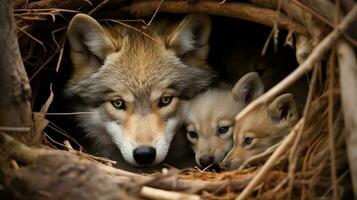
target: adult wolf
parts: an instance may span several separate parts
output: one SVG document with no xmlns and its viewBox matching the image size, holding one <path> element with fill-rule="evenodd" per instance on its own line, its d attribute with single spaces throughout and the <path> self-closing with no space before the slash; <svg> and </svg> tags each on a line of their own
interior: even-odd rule
<svg viewBox="0 0 357 200">
<path fill-rule="evenodd" d="M 166 157 L 175 132 L 181 120 L 179 116 L 181 100 L 191 98 L 210 85 L 215 76 L 213 72 L 206 62 L 209 47 L 208 42 L 211 26 L 209 17 L 204 15 L 188 15 L 182 21 L 175 23 L 168 20 L 162 20 L 152 25 L 143 33 L 129 27 L 118 24 L 102 25 L 88 15 L 78 13 L 70 22 L 67 33 L 70 46 L 71 58 L 74 69 L 71 77 L 66 86 L 65 95 L 76 102 L 73 107 L 76 112 L 91 112 L 87 115 L 81 115 L 77 117 L 79 123 L 86 135 L 94 140 L 92 147 L 90 151 L 120 161 L 119 155 L 132 166 L 148 166 L 161 163 Z"/>
</svg>

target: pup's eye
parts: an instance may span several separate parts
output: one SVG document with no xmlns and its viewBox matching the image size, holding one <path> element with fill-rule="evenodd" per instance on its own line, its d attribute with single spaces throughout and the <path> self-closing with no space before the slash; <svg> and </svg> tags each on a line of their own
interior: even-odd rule
<svg viewBox="0 0 357 200">
<path fill-rule="evenodd" d="M 163 107 L 167 106 L 172 102 L 173 96 L 163 96 L 165 97 L 161 97 L 159 103 L 159 107 Z"/>
<path fill-rule="evenodd" d="M 111 101 L 111 103 L 113 106 L 115 108 L 119 110 L 125 110 L 126 106 L 123 100 L 118 98 L 119 99 L 115 99 Z"/>
<path fill-rule="evenodd" d="M 250 145 L 252 143 L 253 139 L 254 138 L 249 137 L 245 137 L 243 143 L 243 145 Z"/>
<path fill-rule="evenodd" d="M 221 126 L 220 128 L 219 126 L 217 130 L 219 134 L 224 134 L 228 132 L 230 128 L 229 126 Z"/>
<path fill-rule="evenodd" d="M 198 134 L 194 131 L 188 131 L 187 133 L 189 137 L 193 139 L 197 139 L 198 138 Z"/>
</svg>

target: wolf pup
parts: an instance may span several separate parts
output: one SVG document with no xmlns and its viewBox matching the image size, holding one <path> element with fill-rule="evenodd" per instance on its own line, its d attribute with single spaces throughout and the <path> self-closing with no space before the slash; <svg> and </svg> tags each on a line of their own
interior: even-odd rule
<svg viewBox="0 0 357 200">
<path fill-rule="evenodd" d="M 213 88 L 197 96 L 192 100 L 185 102 L 183 112 L 187 133 L 187 137 L 192 145 L 192 148 L 195 154 L 195 160 L 199 167 L 204 168 L 212 165 L 216 165 L 221 162 L 227 153 L 233 146 L 233 139 L 232 134 L 235 124 L 235 115 L 241 110 L 250 102 L 263 93 L 264 87 L 257 72 L 251 72 L 241 78 L 232 89 L 224 88 Z"/>
<path fill-rule="evenodd" d="M 234 145 L 223 161 L 221 167 L 228 169 L 236 169 L 247 159 L 264 151 L 278 142 L 286 135 L 289 133 L 298 120 L 298 109 L 292 94 L 288 93 L 289 94 L 284 94 L 278 97 L 269 104 L 260 106 L 236 122 L 237 125 L 234 131 Z"/>
<path fill-rule="evenodd" d="M 167 155 L 173 137 L 177 127 L 180 123 L 178 112 L 182 100 L 189 99 L 210 85 L 215 75 L 206 62 L 209 47 L 208 42 L 211 26 L 209 17 L 204 15 L 188 15 L 181 22 L 163 21 L 150 25 L 146 34 L 119 24 L 101 25 L 96 20 L 85 14 L 77 14 L 70 22 L 67 33 L 70 46 L 71 59 L 74 69 L 71 77 L 66 86 L 65 95 L 74 102 L 73 110 L 77 112 L 90 112 L 76 117 L 85 134 L 94 141 L 90 152 L 119 161 L 123 158 L 131 166 L 148 166 L 161 163 Z"/>
</svg>

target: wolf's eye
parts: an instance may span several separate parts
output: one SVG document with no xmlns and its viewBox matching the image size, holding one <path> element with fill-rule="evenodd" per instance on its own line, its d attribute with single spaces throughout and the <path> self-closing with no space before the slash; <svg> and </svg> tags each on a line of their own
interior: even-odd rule
<svg viewBox="0 0 357 200">
<path fill-rule="evenodd" d="M 252 143 L 253 139 L 254 138 L 249 137 L 245 137 L 243 143 L 243 145 L 250 145 Z"/>
<path fill-rule="evenodd" d="M 229 126 L 221 126 L 220 128 L 219 126 L 217 130 L 219 134 L 224 134 L 228 132 L 230 128 Z"/>
<path fill-rule="evenodd" d="M 198 137 L 198 136 L 197 132 L 193 131 L 188 131 L 187 133 L 190 138 L 193 139 L 197 139 Z"/>
<path fill-rule="evenodd" d="M 113 106 L 115 108 L 119 110 L 125 110 L 126 107 L 124 101 L 121 99 L 115 99 L 111 101 L 111 103 Z"/>
<path fill-rule="evenodd" d="M 161 97 L 159 103 L 159 107 L 163 107 L 168 106 L 171 102 L 173 98 L 173 96 L 163 96 L 165 97 Z"/>
</svg>

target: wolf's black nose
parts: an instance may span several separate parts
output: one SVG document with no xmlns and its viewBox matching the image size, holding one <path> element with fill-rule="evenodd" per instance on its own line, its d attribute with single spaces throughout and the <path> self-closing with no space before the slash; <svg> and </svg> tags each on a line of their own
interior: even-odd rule
<svg viewBox="0 0 357 200">
<path fill-rule="evenodd" d="M 203 167 L 206 167 L 214 163 L 214 157 L 209 155 L 205 155 L 199 158 L 200 165 Z"/>
<path fill-rule="evenodd" d="M 134 148 L 133 155 L 134 159 L 138 164 L 142 165 L 146 165 L 150 164 L 155 160 L 156 156 L 156 152 L 155 148 L 154 148 L 150 146 L 141 146 L 135 149 Z"/>
</svg>

